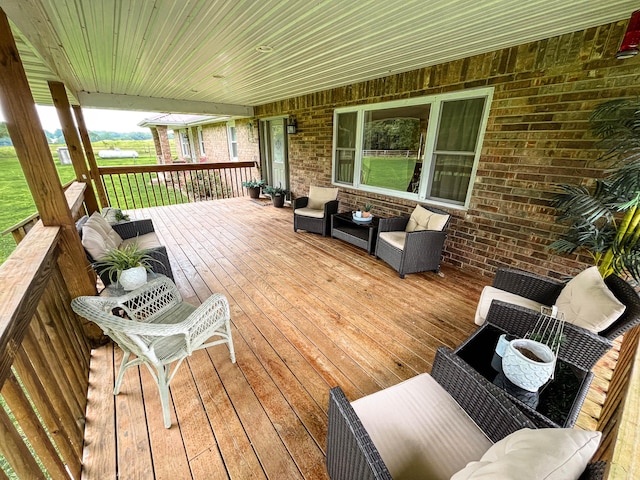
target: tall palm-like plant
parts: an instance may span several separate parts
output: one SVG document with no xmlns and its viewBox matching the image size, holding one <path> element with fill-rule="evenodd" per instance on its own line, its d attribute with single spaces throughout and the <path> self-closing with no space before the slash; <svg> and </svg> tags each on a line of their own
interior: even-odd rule
<svg viewBox="0 0 640 480">
<path fill-rule="evenodd" d="M 552 243 L 549 248 L 560 253 L 568 253 L 581 249 L 590 253 L 603 278 L 613 274 L 628 274 L 640 282 L 640 100 L 623 99 L 606 102 L 595 109 L 590 119 L 592 131 L 601 139 L 600 145 L 605 151 L 600 159 L 612 161 L 604 179 L 598 180 L 592 189 L 575 185 L 560 185 L 552 204 L 561 212 L 558 221 L 569 223 L 569 230 L 564 237 Z"/>
</svg>

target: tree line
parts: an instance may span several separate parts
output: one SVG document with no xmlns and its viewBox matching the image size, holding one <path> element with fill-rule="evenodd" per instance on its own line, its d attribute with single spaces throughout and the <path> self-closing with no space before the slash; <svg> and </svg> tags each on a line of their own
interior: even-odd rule
<svg viewBox="0 0 640 480">
<path fill-rule="evenodd" d="M 120 132 L 98 131 L 89 131 L 90 141 L 95 142 L 103 140 L 148 140 L 153 138 L 150 132 Z M 64 144 L 65 142 L 61 129 L 57 129 L 52 132 L 45 130 L 44 132 L 48 142 L 52 144 Z M 5 122 L 0 122 L 0 146 L 13 146 Z"/>
</svg>

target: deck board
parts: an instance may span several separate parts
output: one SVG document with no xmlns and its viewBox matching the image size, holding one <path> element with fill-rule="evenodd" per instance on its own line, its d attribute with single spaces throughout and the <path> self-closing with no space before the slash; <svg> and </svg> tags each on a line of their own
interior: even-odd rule
<svg viewBox="0 0 640 480">
<path fill-rule="evenodd" d="M 130 213 L 136 218 L 151 218 L 163 243 L 167 246 L 177 285 L 185 300 L 197 305 L 214 292 L 223 292 L 230 301 L 237 364 L 231 364 L 227 347 L 222 345 L 197 352 L 182 365 L 171 386 L 172 429 L 164 429 L 157 389 L 146 369 L 131 369 L 125 375 L 122 392 L 114 401 L 112 394 L 114 359 L 120 359 L 119 349 L 106 346 L 93 351 L 83 478 L 192 479 L 230 478 L 235 479 L 327 479 L 324 463 L 329 388 L 339 384 L 352 401 L 430 369 L 437 346 L 455 347 L 477 328 L 472 320 L 482 287 L 492 281 L 443 264 L 442 276 L 429 272 L 409 275 L 403 280 L 383 262 L 342 241 L 303 232 L 293 232 L 291 210 L 262 206 L 243 198 L 138 210 Z M 597 382 L 599 389 L 590 394 L 579 423 L 591 429 L 608 382 Z M 609 366 L 600 367 L 605 377 Z"/>
</svg>

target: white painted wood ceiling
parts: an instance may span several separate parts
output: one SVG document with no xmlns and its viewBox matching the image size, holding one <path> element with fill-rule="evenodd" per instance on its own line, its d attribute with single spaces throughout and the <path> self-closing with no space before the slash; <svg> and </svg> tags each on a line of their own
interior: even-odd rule
<svg viewBox="0 0 640 480">
<path fill-rule="evenodd" d="M 10 20 L 37 104 L 52 104 L 46 81 L 59 80 L 67 86 L 72 102 L 90 107 L 206 114 L 250 115 L 252 106 L 435 64 L 630 18 L 631 13 L 640 7 L 637 0 L 234 0 L 0 0 L 0 5 Z M 255 50 L 259 45 L 274 49 L 270 54 Z"/>
</svg>

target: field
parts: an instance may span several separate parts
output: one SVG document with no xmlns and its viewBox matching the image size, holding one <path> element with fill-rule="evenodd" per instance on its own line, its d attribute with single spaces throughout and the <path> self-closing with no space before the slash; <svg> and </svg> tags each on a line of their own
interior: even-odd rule
<svg viewBox="0 0 640 480">
<path fill-rule="evenodd" d="M 13 147 L 0 147 L 0 232 L 4 231 L 36 212 L 35 205 Z M 156 164 L 156 158 L 153 140 L 145 140 L 135 141 L 130 140 L 126 141 L 101 141 L 93 143 L 93 147 L 99 166 L 130 165 Z M 139 154 L 139 158 L 115 159 L 101 159 L 97 157 L 97 151 L 111 148 L 119 148 L 123 150 L 136 150 Z M 65 145 L 49 145 L 52 153 L 62 184 L 72 181 L 75 176 L 72 165 L 60 165 L 58 157 L 57 148 Z M 0 265 L 8 257 L 15 247 L 14 239 L 8 234 L 0 237 Z"/>
</svg>

